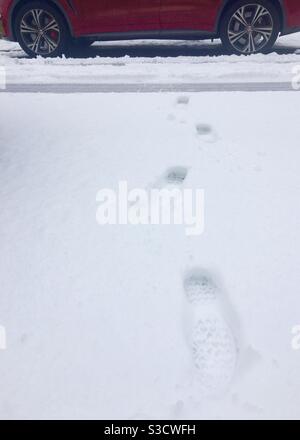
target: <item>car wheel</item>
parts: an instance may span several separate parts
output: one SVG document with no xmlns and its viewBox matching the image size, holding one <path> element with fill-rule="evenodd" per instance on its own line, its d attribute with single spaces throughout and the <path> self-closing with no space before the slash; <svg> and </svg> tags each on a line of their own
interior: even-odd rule
<svg viewBox="0 0 300 440">
<path fill-rule="evenodd" d="M 280 31 L 280 20 L 278 11 L 274 5 L 268 0 L 241 0 L 231 5 L 225 12 L 221 20 L 220 33 L 221 40 L 227 51 L 231 53 L 248 55 L 253 53 L 266 52 L 270 51 L 274 45 Z"/>
<path fill-rule="evenodd" d="M 34 57 L 40 56 L 45 57 L 53 57 L 60 56 L 65 52 L 69 38 L 69 33 L 67 25 L 61 13 L 51 6 L 43 2 L 36 1 L 27 3 L 18 11 L 15 21 L 15 32 L 17 40 L 22 48 L 29 56 Z"/>
</svg>

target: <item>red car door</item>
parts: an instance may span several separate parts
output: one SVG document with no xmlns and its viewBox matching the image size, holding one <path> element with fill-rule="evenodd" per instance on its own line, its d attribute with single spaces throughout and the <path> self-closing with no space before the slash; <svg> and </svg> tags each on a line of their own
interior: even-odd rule
<svg viewBox="0 0 300 440">
<path fill-rule="evenodd" d="M 161 28 L 164 30 L 194 30 L 213 31 L 219 9 L 222 3 L 222 0 L 161 0 Z"/>
<path fill-rule="evenodd" d="M 120 32 L 146 30 L 159 30 L 160 24 L 160 4 L 161 0 L 71 0 L 76 10 L 82 21 L 82 29 L 85 34 L 96 34 L 104 32 Z"/>
</svg>

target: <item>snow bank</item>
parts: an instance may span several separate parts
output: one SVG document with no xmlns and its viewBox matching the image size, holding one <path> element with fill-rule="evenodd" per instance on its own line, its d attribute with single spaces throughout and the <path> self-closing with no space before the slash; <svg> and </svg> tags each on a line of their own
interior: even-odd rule
<svg viewBox="0 0 300 440">
<path fill-rule="evenodd" d="M 291 36 L 280 38 L 275 49 L 280 53 L 274 53 L 267 55 L 257 55 L 249 57 L 228 56 L 222 55 L 222 47 L 218 44 L 209 44 L 205 42 L 167 42 L 157 41 L 99 43 L 86 53 L 86 58 L 81 55 L 76 58 L 68 59 L 43 59 L 29 60 L 16 44 L 0 41 L 0 66 L 5 66 L 7 73 L 7 82 L 12 83 L 128 83 L 177 83 L 257 81 L 292 81 L 294 67 L 299 66 L 299 54 L 295 53 L 300 46 L 299 33 Z"/>
</svg>

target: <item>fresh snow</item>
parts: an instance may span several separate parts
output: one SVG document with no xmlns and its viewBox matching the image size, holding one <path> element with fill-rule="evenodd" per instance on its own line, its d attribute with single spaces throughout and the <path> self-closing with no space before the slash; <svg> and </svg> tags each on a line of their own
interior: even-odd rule
<svg viewBox="0 0 300 440">
<path fill-rule="evenodd" d="M 300 179 L 298 166 L 300 155 L 298 146 L 300 101 L 298 93 L 117 94 L 59 95 L 2 93 L 0 125 L 0 257 L 0 419 L 60 418 L 161 419 L 299 418 L 300 396 L 299 366 L 300 354 L 292 332 L 300 323 L 299 214 Z M 6 72 L 7 83 L 48 84 L 66 83 L 163 84 L 245 82 L 291 82 L 299 65 L 300 35 L 296 34 L 279 39 L 273 54 L 247 57 L 225 56 L 218 42 L 119 42 L 96 44 L 84 57 L 28 60 L 17 44 L 0 41 L 0 73 Z M 205 193 L 205 229 L 201 236 L 185 236 L 185 226 L 100 226 L 96 221 L 98 191 L 104 188 L 117 189 L 119 181 L 127 181 L 130 188 L 162 188 L 203 189 Z"/>
<path fill-rule="evenodd" d="M 198 418 L 299 418 L 300 396 L 299 366 L 300 352 L 292 349 L 292 328 L 300 323 L 299 273 L 300 226 L 299 213 L 300 179 L 299 123 L 300 101 L 297 92 L 275 93 L 134 94 L 60 95 L 1 94 L 0 143 L 0 224 L 1 266 L 0 325 L 6 328 L 7 350 L 0 350 L 0 418 L 53 418 Z M 162 187 L 171 183 L 184 188 L 205 189 L 205 230 L 202 236 L 187 237 L 183 226 L 99 226 L 96 221 L 96 193 L 103 188 L 116 188 L 120 180 L 127 180 L 130 188 L 151 188 L 156 181 Z M 69 60 L 33 61 L 1 55 L 16 71 L 49 72 L 49 78 L 60 80 L 59 68 L 80 71 L 114 69 L 106 60 Z M 268 65 L 270 59 L 289 70 L 297 56 L 271 56 L 237 61 L 228 58 L 200 59 L 198 69 L 207 64 L 218 66 L 231 65 L 231 75 L 239 66 Z M 169 70 L 184 69 L 185 60 L 163 60 Z M 128 69 L 147 67 L 147 62 L 125 59 Z M 200 306 L 204 298 L 212 301 L 209 313 Z M 207 383 L 218 389 L 216 395 L 203 391 Z M 214 336 L 212 347 L 206 336 L 212 331 Z M 222 299 L 217 310 L 215 298 Z M 148 67 L 157 68 L 154 59 Z M 209 364 L 215 372 L 210 376 Z M 221 359 L 216 350 L 220 346 Z"/>
<path fill-rule="evenodd" d="M 58 83 L 169 83 L 226 82 L 258 82 L 291 82 L 294 75 L 293 69 L 299 68 L 300 33 L 280 38 L 276 46 L 277 53 L 247 57 L 230 56 L 222 55 L 222 49 L 218 41 L 214 43 L 207 42 L 159 41 L 97 43 L 93 48 L 87 51 L 84 58 L 80 56 L 76 58 L 42 59 L 31 60 L 26 57 L 17 44 L 0 40 L 0 66 L 5 67 L 8 83 L 30 83 L 35 84 Z"/>
</svg>

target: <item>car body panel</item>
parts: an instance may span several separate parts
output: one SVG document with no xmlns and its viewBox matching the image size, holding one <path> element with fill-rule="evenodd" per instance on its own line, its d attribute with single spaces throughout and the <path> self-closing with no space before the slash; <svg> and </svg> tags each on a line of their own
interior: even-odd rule
<svg viewBox="0 0 300 440">
<path fill-rule="evenodd" d="M 176 29 L 199 30 L 212 32 L 214 29 L 218 12 L 222 6 L 223 0 L 161 0 L 161 26 L 162 30 Z"/>
<path fill-rule="evenodd" d="M 299 0 L 282 0 L 281 4 L 282 3 L 285 16 L 285 29 L 292 29 L 294 28 L 299 29 L 300 27 L 300 4 Z"/>
<path fill-rule="evenodd" d="M 111 35 L 120 35 L 124 34 L 124 38 L 136 38 L 148 35 L 152 38 L 170 37 L 180 35 L 180 38 L 201 38 L 201 36 L 218 36 L 219 21 L 229 0 L 51 0 L 60 10 L 65 17 L 72 35 L 76 37 L 92 36 L 96 39 L 98 34 L 100 39 L 109 39 Z M 294 32 L 300 29 L 300 0 L 279 0 L 283 11 L 283 19 L 282 34 Z M 13 15 L 16 6 L 20 5 L 23 0 L 0 0 L 0 27 L 4 36 L 10 39 L 14 40 L 13 23 Z"/>
<path fill-rule="evenodd" d="M 76 10 L 81 20 L 82 25 L 81 30 L 84 33 L 96 34 L 106 32 L 118 32 L 134 30 L 137 31 L 150 29 L 159 30 L 160 24 L 160 0 L 72 0 L 72 1 Z"/>
</svg>

